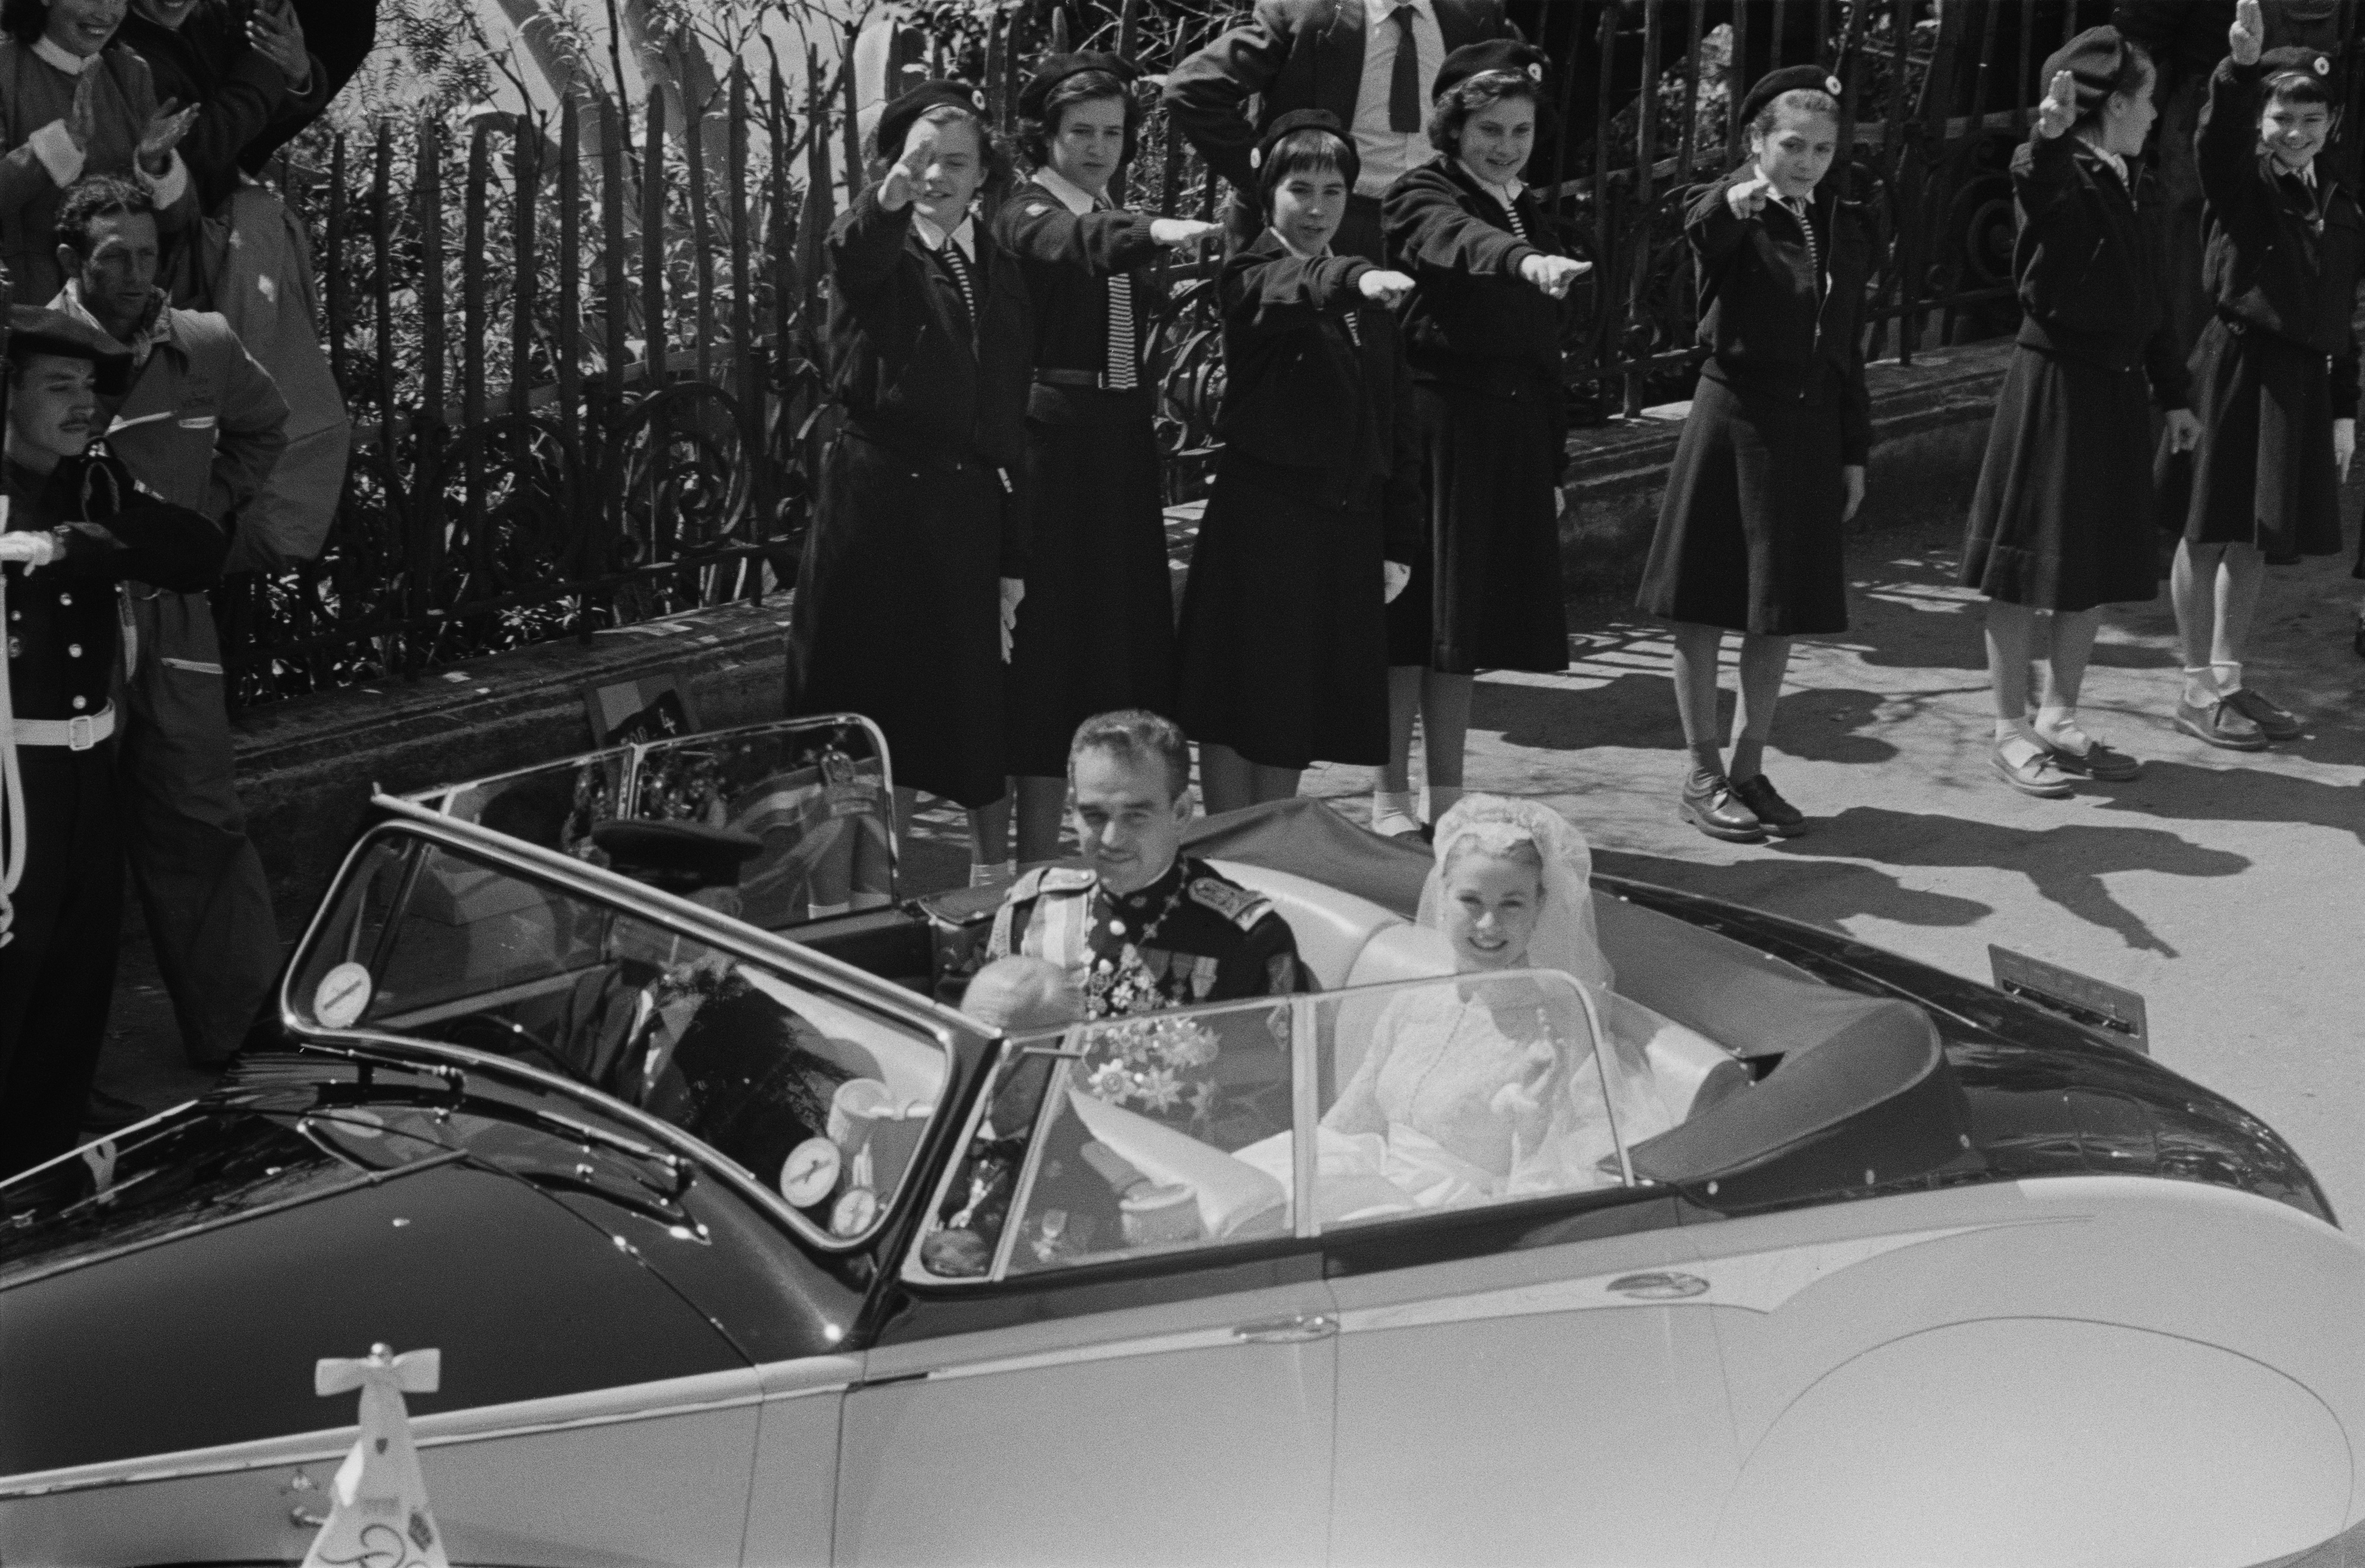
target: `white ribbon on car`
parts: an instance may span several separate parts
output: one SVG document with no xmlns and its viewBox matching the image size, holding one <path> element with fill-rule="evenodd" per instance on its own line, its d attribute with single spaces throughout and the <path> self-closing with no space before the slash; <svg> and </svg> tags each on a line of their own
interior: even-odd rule
<svg viewBox="0 0 2365 1568">
<path fill-rule="evenodd" d="M 364 1359 L 320 1359 L 316 1364 L 316 1394 L 324 1396 L 360 1390 L 359 1436 L 330 1486 L 333 1506 L 303 1562 L 303 1568 L 366 1563 L 375 1568 L 450 1568 L 431 1509 L 409 1428 L 403 1393 L 433 1393 L 440 1385 L 440 1350 L 423 1350 L 396 1355 L 381 1342 Z"/>
</svg>

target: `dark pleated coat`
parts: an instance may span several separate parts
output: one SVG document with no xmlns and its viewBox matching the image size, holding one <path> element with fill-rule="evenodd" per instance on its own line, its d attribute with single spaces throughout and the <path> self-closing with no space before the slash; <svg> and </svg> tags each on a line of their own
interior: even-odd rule
<svg viewBox="0 0 2365 1568">
<path fill-rule="evenodd" d="M 1394 183 L 1382 201 L 1391 263 L 1419 284 L 1401 315 L 1429 500 L 1427 535 L 1407 589 L 1387 609 L 1390 663 L 1464 674 L 1490 668 L 1555 671 L 1567 667 L 1567 640 L 1555 496 L 1566 462 L 1561 342 L 1567 302 L 1553 300 L 1520 278 L 1520 267 L 1532 256 L 1566 254 L 1541 207 L 1524 190 L 1516 200 L 1518 226 L 1493 193 L 1450 156 L 1412 170 Z"/>
<path fill-rule="evenodd" d="M 2011 161 L 2017 217 L 2013 273 L 2024 317 L 1999 399 L 1972 504 L 1959 581 L 1994 599 L 2046 610 L 2079 611 L 2107 603 L 2147 600 L 2158 595 L 2150 400 L 2169 410 L 2186 406 L 2188 378 L 2173 339 L 2165 296 L 2165 255 L 2146 177 L 2131 163 L 2132 190 L 2101 155 L 2072 134 L 2048 139 L 2033 132 Z"/>
<path fill-rule="evenodd" d="M 895 780 L 975 808 L 1005 793 L 1004 666 L 1000 651 L 999 578 L 1026 575 L 1024 411 L 1033 340 L 1032 311 L 1017 266 L 976 223 L 978 319 L 974 323 L 955 281 L 913 230 L 912 207 L 891 214 L 866 190 L 829 230 L 828 353 L 834 396 L 844 422 L 826 450 L 791 616 L 787 695 L 790 713 L 851 710 L 877 721 L 888 739 Z"/>
<path fill-rule="evenodd" d="M 1045 185 L 1029 183 L 1014 193 L 997 214 L 996 239 L 1016 259 L 1035 308 L 1035 363 L 1061 379 L 1036 381 L 1027 396 L 1026 434 L 1032 532 L 1027 593 L 1019 611 L 1009 676 L 1010 767 L 1020 775 L 1060 776 L 1076 726 L 1093 714 L 1127 707 L 1170 713 L 1173 701 L 1173 603 L 1165 539 L 1153 379 L 1144 368 L 1137 389 L 1123 392 L 1073 384 L 1078 376 L 1104 375 L 1108 354 L 1108 278 L 1121 273 L 1131 278 L 1138 351 L 1146 346 L 1159 299 L 1151 215 L 1117 211 L 1074 214 Z"/>
</svg>

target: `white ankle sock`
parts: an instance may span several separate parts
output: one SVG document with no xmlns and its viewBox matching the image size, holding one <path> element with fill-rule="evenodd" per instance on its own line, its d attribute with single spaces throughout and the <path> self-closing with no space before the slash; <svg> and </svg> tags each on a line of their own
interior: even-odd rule
<svg viewBox="0 0 2365 1568">
<path fill-rule="evenodd" d="M 2183 666 L 2184 687 L 2183 701 L 2191 706 L 2206 706 L 2218 700 L 2221 694 L 2212 666 L 2203 665 L 2197 666 Z"/>
<path fill-rule="evenodd" d="M 1433 824 L 1463 797 L 1463 787 L 1433 784 L 1427 787 L 1427 821 Z"/>
<path fill-rule="evenodd" d="M 2095 743 L 2078 726 L 2075 708 L 2044 707 L 2038 711 L 2033 726 L 2037 737 L 2049 746 L 2082 756 Z"/>
<path fill-rule="evenodd" d="M 1388 835 L 1417 830 L 1419 824 L 1414 814 L 1412 792 L 1408 790 L 1399 791 L 1374 789 L 1372 795 L 1372 831 Z"/>
<path fill-rule="evenodd" d="M 2044 743 L 2036 734 L 2028 717 L 2024 716 L 2017 720 L 1999 718 L 1995 721 L 1994 740 L 1999 746 L 2016 737 L 2026 739 L 2041 746 Z"/>
<path fill-rule="evenodd" d="M 2214 662 L 2209 666 L 2214 681 L 2216 690 L 2223 696 L 2230 696 L 2242 689 L 2243 666 L 2239 661 L 2232 662 Z"/>
</svg>

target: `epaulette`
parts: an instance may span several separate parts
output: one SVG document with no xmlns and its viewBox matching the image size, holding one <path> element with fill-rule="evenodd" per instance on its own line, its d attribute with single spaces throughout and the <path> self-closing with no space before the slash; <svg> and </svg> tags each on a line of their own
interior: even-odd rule
<svg viewBox="0 0 2365 1568">
<path fill-rule="evenodd" d="M 1005 896 L 1007 902 L 1026 901 L 1047 895 L 1067 895 L 1089 890 L 1097 882 L 1097 873 L 1085 867 L 1049 865 L 1037 868 L 1024 874 L 1014 882 Z"/>
<path fill-rule="evenodd" d="M 1193 901 L 1230 921 L 1245 931 L 1252 928 L 1272 907 L 1270 901 L 1262 895 L 1209 874 L 1197 877 L 1189 882 L 1187 891 Z"/>
</svg>

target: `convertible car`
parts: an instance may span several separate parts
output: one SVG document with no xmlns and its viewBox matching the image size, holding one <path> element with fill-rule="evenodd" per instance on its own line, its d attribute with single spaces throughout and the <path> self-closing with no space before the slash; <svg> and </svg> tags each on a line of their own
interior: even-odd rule
<svg viewBox="0 0 2365 1568">
<path fill-rule="evenodd" d="M 475 1564 L 2346 1564 L 2365 1551 L 2365 1259 L 2292 1149 L 2267 1126 L 2089 1025 L 1847 939 L 1710 900 L 1602 876 L 1594 893 L 1611 989 L 1542 971 L 1461 977 L 1409 915 L 1427 857 L 1303 801 L 1201 822 L 1191 846 L 1285 913 L 1315 990 L 1010 1036 L 956 1011 L 992 895 L 897 896 L 884 745 L 849 715 L 771 723 L 600 753 L 374 807 L 283 982 L 284 1050 L 249 1053 L 215 1091 L 0 1186 L 0 1560 L 12 1567 L 296 1562 L 354 1432 L 352 1396 L 316 1397 L 315 1362 L 385 1347 L 440 1353 L 441 1386 L 410 1398 L 410 1428 L 450 1560 Z M 1590 1116 L 1549 1180 L 1503 1184 L 1431 1180 L 1324 1117 L 1382 1034 L 1474 1013 L 1555 1042 Z"/>
</svg>

